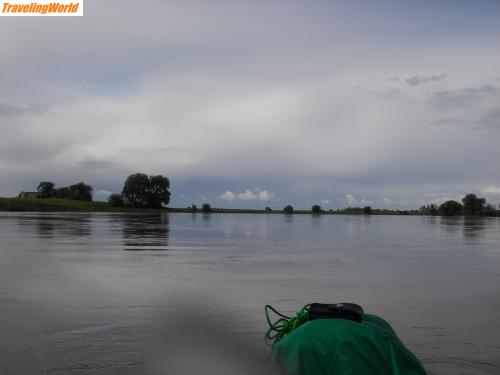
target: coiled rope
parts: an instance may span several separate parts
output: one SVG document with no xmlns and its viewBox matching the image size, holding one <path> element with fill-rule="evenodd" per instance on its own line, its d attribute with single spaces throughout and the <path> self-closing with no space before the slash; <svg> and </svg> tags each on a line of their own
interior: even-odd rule
<svg viewBox="0 0 500 375">
<path fill-rule="evenodd" d="M 295 317 L 290 317 L 279 312 L 270 305 L 266 305 L 264 309 L 265 315 L 269 328 L 265 335 L 265 340 L 267 344 L 271 346 L 277 343 L 297 328 L 309 320 L 309 310 L 310 304 L 303 307 L 296 315 Z M 269 310 L 280 318 L 274 322 L 271 322 Z"/>
</svg>

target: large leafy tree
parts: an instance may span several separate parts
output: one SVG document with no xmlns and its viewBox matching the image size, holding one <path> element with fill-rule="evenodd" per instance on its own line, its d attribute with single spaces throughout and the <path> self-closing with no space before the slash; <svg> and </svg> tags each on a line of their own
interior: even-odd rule
<svg viewBox="0 0 500 375">
<path fill-rule="evenodd" d="M 170 186 L 170 183 L 168 178 L 161 175 L 154 176 L 149 176 L 149 188 L 147 198 L 148 207 L 155 208 L 160 208 L 169 204 L 171 194 L 169 190 Z"/>
<path fill-rule="evenodd" d="M 139 173 L 128 176 L 126 180 L 121 195 L 126 206 L 138 208 L 160 208 L 169 204 L 171 192 L 169 192 L 170 184 L 169 179 L 161 175 L 153 176 L 148 176 L 142 173 Z"/>
<path fill-rule="evenodd" d="M 319 213 L 323 210 L 321 210 L 321 206 L 317 205 L 313 205 L 311 209 L 312 212 L 315 213 Z"/>
<path fill-rule="evenodd" d="M 464 213 L 467 215 L 477 215 L 482 213 L 485 208 L 486 202 L 485 198 L 480 198 L 478 197 L 474 194 L 467 194 L 462 200 Z"/>
<path fill-rule="evenodd" d="M 455 216 L 461 214 L 463 207 L 461 203 L 451 200 L 449 200 L 440 205 L 438 211 L 441 215 L 448 216 Z"/>
<path fill-rule="evenodd" d="M 70 199 L 86 201 L 92 201 L 93 187 L 90 185 L 84 184 L 83 182 L 79 182 L 79 183 L 72 185 L 68 187 L 68 198 Z"/>
<path fill-rule="evenodd" d="M 147 206 L 147 193 L 149 186 L 149 177 L 144 174 L 139 173 L 128 176 L 125 182 L 122 190 L 122 194 L 124 201 L 127 206 L 139 208 Z"/>
<path fill-rule="evenodd" d="M 54 197 L 55 193 L 55 183 L 53 182 L 47 181 L 43 181 L 41 182 L 40 182 L 37 188 L 38 196 L 40 198 L 50 198 Z"/>
</svg>

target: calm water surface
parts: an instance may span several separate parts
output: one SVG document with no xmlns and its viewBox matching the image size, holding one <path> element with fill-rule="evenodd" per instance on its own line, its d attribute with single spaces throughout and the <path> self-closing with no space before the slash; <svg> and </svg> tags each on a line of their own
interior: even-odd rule
<svg viewBox="0 0 500 375">
<path fill-rule="evenodd" d="M 263 347 L 262 336 L 266 327 L 261 309 L 267 302 L 289 313 L 310 302 L 358 302 L 368 312 L 382 316 L 391 323 L 403 341 L 420 358 L 430 374 L 500 374 L 500 221 L 497 217 L 472 219 L 431 217 L 202 214 L 159 214 L 155 215 L 0 213 L 0 374 L 136 374 L 155 373 L 149 366 L 151 335 L 162 316 L 169 321 L 171 308 L 185 305 L 215 319 L 244 342 Z"/>
</svg>

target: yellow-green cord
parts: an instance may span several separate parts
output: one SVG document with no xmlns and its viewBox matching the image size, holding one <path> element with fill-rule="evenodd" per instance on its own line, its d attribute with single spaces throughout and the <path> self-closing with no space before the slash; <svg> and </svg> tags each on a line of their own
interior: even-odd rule
<svg viewBox="0 0 500 375">
<path fill-rule="evenodd" d="M 279 312 L 270 305 L 266 305 L 264 309 L 265 314 L 266 318 L 269 328 L 265 335 L 265 340 L 268 345 L 273 345 L 280 341 L 294 330 L 309 320 L 309 310 L 310 304 L 303 307 L 296 315 L 295 317 L 290 317 L 283 314 Z M 273 323 L 270 318 L 269 311 L 270 310 L 280 318 Z"/>
</svg>

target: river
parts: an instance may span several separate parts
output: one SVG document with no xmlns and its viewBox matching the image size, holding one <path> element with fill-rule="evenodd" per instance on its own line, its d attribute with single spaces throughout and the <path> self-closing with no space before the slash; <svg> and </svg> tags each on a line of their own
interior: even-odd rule
<svg viewBox="0 0 500 375">
<path fill-rule="evenodd" d="M 159 362 L 168 361 L 170 349 L 180 338 L 177 327 L 192 335 L 223 331 L 233 337 L 233 346 L 253 354 L 267 353 L 262 337 L 266 329 L 262 306 L 269 304 L 290 314 L 309 302 L 357 302 L 368 312 L 381 316 L 391 324 L 407 347 L 420 359 L 430 374 L 500 374 L 500 218 L 446 218 L 423 216 L 384 216 L 172 213 L 168 214 L 0 213 L 0 374 L 141 374 L 161 372 Z M 187 345 L 181 361 L 201 354 Z M 168 342 L 157 341 L 162 335 Z"/>
</svg>

